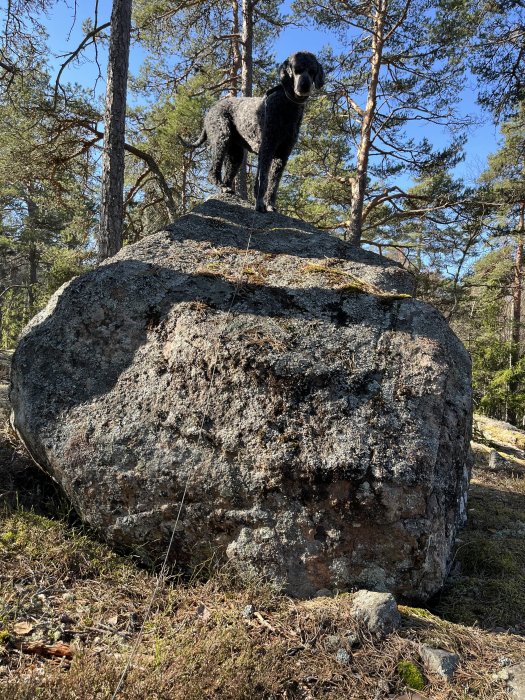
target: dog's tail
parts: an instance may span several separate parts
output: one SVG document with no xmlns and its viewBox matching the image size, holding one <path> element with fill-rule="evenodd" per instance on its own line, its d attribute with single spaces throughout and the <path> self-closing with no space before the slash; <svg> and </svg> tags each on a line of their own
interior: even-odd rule
<svg viewBox="0 0 525 700">
<path fill-rule="evenodd" d="M 207 134 L 205 128 L 203 128 L 202 132 L 196 142 L 188 142 L 178 135 L 179 140 L 184 147 L 193 149 L 198 147 L 204 143 L 207 139 Z"/>
</svg>

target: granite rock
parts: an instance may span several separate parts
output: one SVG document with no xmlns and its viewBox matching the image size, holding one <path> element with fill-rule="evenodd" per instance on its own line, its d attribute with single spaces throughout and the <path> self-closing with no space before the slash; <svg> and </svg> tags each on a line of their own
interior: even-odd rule
<svg viewBox="0 0 525 700">
<path fill-rule="evenodd" d="M 36 460 L 60 484 L 83 520 L 118 548 L 132 549 L 146 561 L 159 561 L 175 528 L 171 558 L 185 571 L 219 553 L 240 569 L 270 578 L 294 595 L 310 596 L 320 589 L 343 590 L 360 586 L 424 601 L 440 588 L 447 572 L 456 531 L 464 519 L 470 464 L 471 399 L 469 355 L 436 309 L 409 296 L 413 286 L 411 276 L 393 261 L 349 245 L 298 220 L 275 214 L 258 214 L 241 201 L 223 196 L 208 201 L 163 231 L 127 247 L 104 264 L 64 285 L 26 328 L 14 355 L 11 392 L 14 425 Z"/>
</svg>

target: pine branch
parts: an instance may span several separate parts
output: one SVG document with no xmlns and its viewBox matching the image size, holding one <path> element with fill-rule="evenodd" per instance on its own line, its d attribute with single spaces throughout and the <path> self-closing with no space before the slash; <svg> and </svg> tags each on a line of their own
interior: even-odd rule
<svg viewBox="0 0 525 700">
<path fill-rule="evenodd" d="M 65 69 L 81 52 L 85 48 L 91 44 L 89 43 L 94 43 L 97 36 L 104 30 L 110 27 L 110 22 L 107 22 L 89 31 L 74 51 L 68 54 L 64 54 L 68 56 L 68 57 L 64 63 L 62 63 L 57 75 L 55 82 L 53 105 L 53 109 L 56 109 L 58 98 L 58 93 L 60 85 L 60 79 Z"/>
</svg>

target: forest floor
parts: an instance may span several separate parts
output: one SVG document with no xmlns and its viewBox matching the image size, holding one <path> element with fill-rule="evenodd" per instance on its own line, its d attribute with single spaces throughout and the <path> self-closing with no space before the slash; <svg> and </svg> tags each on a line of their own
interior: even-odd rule
<svg viewBox="0 0 525 700">
<path fill-rule="evenodd" d="M 191 582 L 172 577 L 159 581 L 155 573 L 140 567 L 133 558 L 116 555 L 82 526 L 52 482 L 35 466 L 7 424 L 0 372 L 0 697 L 4 700 L 110 700 L 285 699 L 406 700 L 499 699 L 524 696 L 508 694 L 509 669 L 525 660 L 525 452 L 525 433 L 480 417 L 476 420 L 475 465 L 470 493 L 468 525 L 460 534 L 451 575 L 442 591 L 426 609 L 400 605 L 401 628 L 380 643 L 361 632 L 350 615 L 351 593 L 305 601 L 289 599 L 261 581 L 238 581 L 228 570 L 211 567 L 197 573 Z M 459 654 L 460 662 L 451 682 L 432 671 L 420 656 L 424 644 Z M 494 466 L 493 448 L 506 458 Z M 158 587 L 153 606 L 148 610 L 154 587 Z"/>
</svg>

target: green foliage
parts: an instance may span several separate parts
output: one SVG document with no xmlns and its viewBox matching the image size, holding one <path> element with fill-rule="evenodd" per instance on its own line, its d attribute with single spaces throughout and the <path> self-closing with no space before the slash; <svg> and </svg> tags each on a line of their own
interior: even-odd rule
<svg viewBox="0 0 525 700">
<path fill-rule="evenodd" d="M 484 107 L 491 111 L 497 120 L 502 116 L 512 114 L 517 104 L 525 99 L 525 87 L 523 81 L 524 55 L 523 48 L 525 36 L 525 10 L 520 0 L 499 0 L 485 3 L 470 2 L 466 4 L 470 12 L 470 22 L 476 25 L 474 44 L 469 60 L 470 68 L 478 78 L 479 100 Z"/>
<path fill-rule="evenodd" d="M 195 141 L 201 132 L 204 113 L 213 100 L 213 95 L 206 90 L 208 76 L 199 74 L 178 87 L 176 95 L 166 98 L 147 108 L 135 108 L 130 115 L 134 125 L 129 134 L 134 145 L 147 152 L 155 155 L 156 162 L 164 174 L 178 206 L 178 214 L 182 215 L 203 196 L 198 184 L 202 176 L 202 153 L 184 147 L 178 137 L 182 136 L 188 141 Z M 158 182 L 150 175 L 144 179 L 144 164 L 130 155 L 127 161 L 126 177 L 127 207 L 124 236 L 127 243 L 132 242 L 165 226 L 169 221 Z"/>
<path fill-rule="evenodd" d="M 502 246 L 480 258 L 463 281 L 464 295 L 460 322 L 461 334 L 471 354 L 473 366 L 473 380 L 474 404 L 476 409 L 493 417 L 505 419 L 510 404 L 524 400 L 520 392 L 510 395 L 504 378 L 509 379 L 509 365 L 510 349 L 509 326 L 510 321 L 508 289 L 510 284 L 512 264 L 512 247 Z M 514 368 L 516 372 L 523 369 Z"/>
<path fill-rule="evenodd" d="M 523 296 L 523 264 L 518 253 L 523 245 L 525 204 L 525 162 L 524 158 L 525 136 L 525 106 L 522 106 L 511 120 L 502 125 L 503 142 L 499 150 L 489 158 L 489 166 L 481 178 L 490 207 L 486 219 L 487 229 L 497 235 L 496 249 L 479 259 L 469 276 L 465 278 L 463 286 L 467 293 L 465 302 L 472 305 L 471 323 L 467 323 L 470 348 L 473 360 L 473 377 L 476 407 L 482 413 L 514 422 L 525 414 L 525 359 L 523 351 L 522 312 L 515 298 Z"/>
<path fill-rule="evenodd" d="M 493 200 L 497 204 L 492 213 L 492 224 L 498 234 L 516 235 L 520 226 L 520 217 L 525 201 L 525 102 L 519 106 L 514 116 L 501 126 L 502 143 L 497 152 L 488 157 L 488 167 L 484 172 L 480 179 L 487 187 Z"/>
<path fill-rule="evenodd" d="M 0 136 L 0 295 L 0 342 L 2 347 L 12 347 L 24 325 L 45 303 L 56 288 L 85 268 L 90 259 L 90 239 L 95 221 L 95 208 L 90 190 L 94 164 L 89 155 L 83 152 L 84 135 L 82 129 L 73 125 L 93 116 L 93 111 L 80 94 L 73 95 L 68 104 L 58 105 L 53 111 L 47 76 L 44 71 L 37 71 L 29 77 L 15 78 L 17 101 L 6 95 L 0 98 L 0 118 L 3 126 Z M 68 128 L 64 129 L 64 120 L 68 121 Z"/>
<path fill-rule="evenodd" d="M 28 300 L 28 291 L 27 287 L 21 286 L 20 287 L 9 289 L 4 292 L 2 299 L 2 320 L 0 340 L 0 347 L 5 348 L 11 348 L 15 346 L 20 332 L 32 316 L 36 308 L 31 306 Z"/>
<path fill-rule="evenodd" d="M 280 208 L 284 213 L 301 218 L 323 229 L 337 230 L 344 235 L 344 223 L 351 199 L 347 181 L 348 175 L 353 172 L 351 164 L 352 155 L 343 130 L 343 119 L 333 111 L 329 98 L 325 95 L 321 95 L 311 100 L 306 111 L 298 144 L 285 172 L 279 193 Z"/>
</svg>

